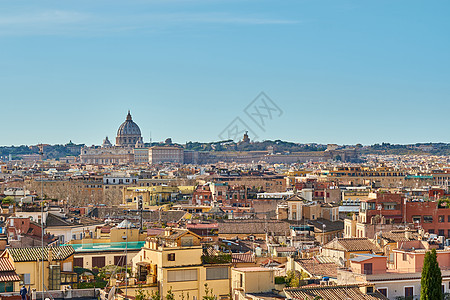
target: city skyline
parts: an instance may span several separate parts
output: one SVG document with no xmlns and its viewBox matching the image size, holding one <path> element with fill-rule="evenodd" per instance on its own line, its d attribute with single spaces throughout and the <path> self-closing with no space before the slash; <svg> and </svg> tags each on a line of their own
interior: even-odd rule
<svg viewBox="0 0 450 300">
<path fill-rule="evenodd" d="M 169 136 L 176 143 L 218 141 L 221 133 L 236 117 L 240 117 L 259 140 L 283 140 L 303 143 L 372 144 L 386 142 L 403 144 L 423 142 L 450 142 L 446 130 L 446 112 L 449 108 L 450 59 L 447 54 L 450 44 L 446 31 L 450 22 L 445 14 L 450 5 L 442 0 L 429 5 L 414 1 L 362 3 L 356 1 L 336 2 L 287 1 L 281 4 L 269 1 L 158 1 L 100 2 L 48 1 L 44 3 L 0 3 L 0 60 L 2 87 L 0 91 L 5 128 L 0 134 L 0 145 L 63 144 L 71 140 L 89 145 L 100 144 L 105 136 L 114 136 L 128 109 L 141 128 L 144 142 L 162 141 Z M 262 90 L 283 110 L 282 116 L 271 121 L 263 130 L 246 117 L 244 110 Z"/>
</svg>

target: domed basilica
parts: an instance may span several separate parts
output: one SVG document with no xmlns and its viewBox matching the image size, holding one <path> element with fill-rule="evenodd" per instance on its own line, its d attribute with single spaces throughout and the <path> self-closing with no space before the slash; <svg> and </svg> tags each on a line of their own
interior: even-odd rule
<svg viewBox="0 0 450 300">
<path fill-rule="evenodd" d="M 120 126 L 117 132 L 116 142 L 116 146 L 123 147 L 143 147 L 143 142 L 140 129 L 138 125 L 133 121 L 129 110 L 125 121 Z"/>
<path fill-rule="evenodd" d="M 133 121 L 129 110 L 126 119 L 119 127 L 116 138 L 116 144 L 114 147 L 107 137 L 104 140 L 102 146 L 82 147 L 80 157 L 82 163 L 95 164 L 120 164 L 129 163 L 134 161 L 139 163 L 148 161 L 148 149 L 145 149 L 139 126 Z"/>
</svg>

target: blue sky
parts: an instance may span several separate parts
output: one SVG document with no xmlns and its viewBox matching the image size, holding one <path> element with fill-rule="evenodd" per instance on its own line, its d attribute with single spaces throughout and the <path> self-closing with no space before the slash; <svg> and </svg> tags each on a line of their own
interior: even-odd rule
<svg viewBox="0 0 450 300">
<path fill-rule="evenodd" d="M 219 134 L 238 116 L 259 139 L 279 139 L 298 142 L 351 144 L 436 142 L 450 142 L 448 115 L 450 107 L 450 17 L 450 1 L 319 1 L 210 0 L 44 1 L 0 1 L 0 98 L 3 125 L 0 134 L 0 145 L 47 143 L 65 143 L 71 140 L 77 143 L 99 144 L 107 134 L 112 141 L 129 108 L 146 141 L 160 141 L 170 136 L 175 142 L 220 140 Z M 265 92 L 282 111 L 260 128 L 245 114 L 244 109 L 261 91 Z"/>
</svg>

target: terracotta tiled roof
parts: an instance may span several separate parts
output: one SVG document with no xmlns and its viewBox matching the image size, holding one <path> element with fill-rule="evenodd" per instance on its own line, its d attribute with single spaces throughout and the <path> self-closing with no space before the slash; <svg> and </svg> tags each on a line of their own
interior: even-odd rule
<svg viewBox="0 0 450 300">
<path fill-rule="evenodd" d="M 302 197 L 297 195 L 294 195 L 285 200 L 288 201 L 296 201 L 307 202 L 307 200 Z"/>
<path fill-rule="evenodd" d="M 314 228 L 315 226 L 315 231 L 321 232 L 323 231 L 328 232 L 341 230 L 342 232 L 344 228 L 344 222 L 339 220 L 337 221 L 331 221 L 326 219 L 320 218 L 319 218 L 315 220 L 309 220 L 307 221 L 310 226 L 311 224 Z"/>
<path fill-rule="evenodd" d="M 15 269 L 14 267 L 8 258 L 4 257 L 1 257 L 0 260 L 0 272 L 14 271 Z"/>
<path fill-rule="evenodd" d="M 7 272 L 0 272 L 0 282 L 9 282 L 20 281 L 20 277 L 17 275 L 15 271 L 11 271 Z"/>
<path fill-rule="evenodd" d="M 16 274 L 15 269 L 13 265 L 8 258 L 4 257 L 0 257 L 0 282 L 7 282 L 20 281 L 20 277 Z"/>
<path fill-rule="evenodd" d="M 401 242 L 405 241 L 416 240 L 418 237 L 419 236 L 417 232 L 411 232 L 410 230 L 410 237 L 408 238 L 406 237 L 405 232 L 405 231 L 401 230 L 403 231 L 397 231 L 383 232 L 382 234 L 382 238 L 387 240 L 390 242 Z"/>
<path fill-rule="evenodd" d="M 276 251 L 279 253 L 286 252 L 297 252 L 297 249 L 294 247 L 276 247 Z"/>
<path fill-rule="evenodd" d="M 301 288 L 288 288 L 284 289 L 287 297 L 291 299 L 310 300 L 317 299 L 314 297 L 320 296 L 324 300 L 348 299 L 357 300 L 386 300 L 388 299 L 376 290 L 372 293 L 368 294 L 363 293 L 358 285 L 348 285 L 346 286 L 316 286 Z"/>
<path fill-rule="evenodd" d="M 35 261 L 43 259 L 48 261 L 49 248 L 52 252 L 52 259 L 58 261 L 64 260 L 74 254 L 74 248 L 71 246 L 58 246 L 56 247 L 43 247 L 45 248 L 40 247 L 22 248 L 9 248 L 6 250 L 11 257 L 14 262 L 18 262 Z"/>
<path fill-rule="evenodd" d="M 250 252 L 246 252 L 248 253 L 232 253 L 232 263 L 253 263 L 255 262 L 255 258 L 253 254 Z"/>
<path fill-rule="evenodd" d="M 372 242 L 367 238 L 337 238 L 330 242 L 325 245 L 324 248 L 331 249 L 346 251 L 350 252 L 361 251 L 368 251 L 377 252 L 381 250 Z"/>
<path fill-rule="evenodd" d="M 272 233 L 285 235 L 290 233 L 289 223 L 281 221 L 269 220 L 228 220 L 217 223 L 219 224 L 219 234 L 259 234 Z"/>
<path fill-rule="evenodd" d="M 298 259 L 294 261 L 299 264 L 305 271 L 313 276 L 317 276 L 337 278 L 337 266 L 335 263 L 331 262 L 322 263 L 319 259 L 313 258 L 309 258 L 305 259 Z"/>
<path fill-rule="evenodd" d="M 166 229 L 166 230 L 170 230 L 170 235 L 166 235 L 166 231 L 161 232 L 157 237 L 163 239 L 171 240 L 175 240 L 184 235 L 190 232 L 186 229 L 181 229 L 174 228 L 170 229 Z"/>
</svg>

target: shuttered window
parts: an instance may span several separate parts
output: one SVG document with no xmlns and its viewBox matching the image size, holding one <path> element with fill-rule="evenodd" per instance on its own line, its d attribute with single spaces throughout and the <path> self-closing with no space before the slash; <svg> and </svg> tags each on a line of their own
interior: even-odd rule
<svg viewBox="0 0 450 300">
<path fill-rule="evenodd" d="M 84 267 L 83 263 L 83 259 L 82 257 L 80 258 L 74 258 L 74 266 L 80 267 Z"/>
<path fill-rule="evenodd" d="M 206 280 L 211 280 L 228 279 L 229 277 L 228 268 L 226 267 L 217 267 L 215 268 L 207 268 L 206 271 Z"/>
<path fill-rule="evenodd" d="M 125 264 L 126 257 L 124 256 L 114 256 L 114 265 L 119 266 L 124 266 Z"/>
<path fill-rule="evenodd" d="M 168 271 L 168 282 L 191 281 L 196 281 L 197 279 L 197 271 L 196 269 L 192 269 L 190 270 L 174 270 Z"/>
<path fill-rule="evenodd" d="M 94 267 L 101 268 L 105 266 L 105 257 L 92 257 L 92 267 Z"/>
</svg>

